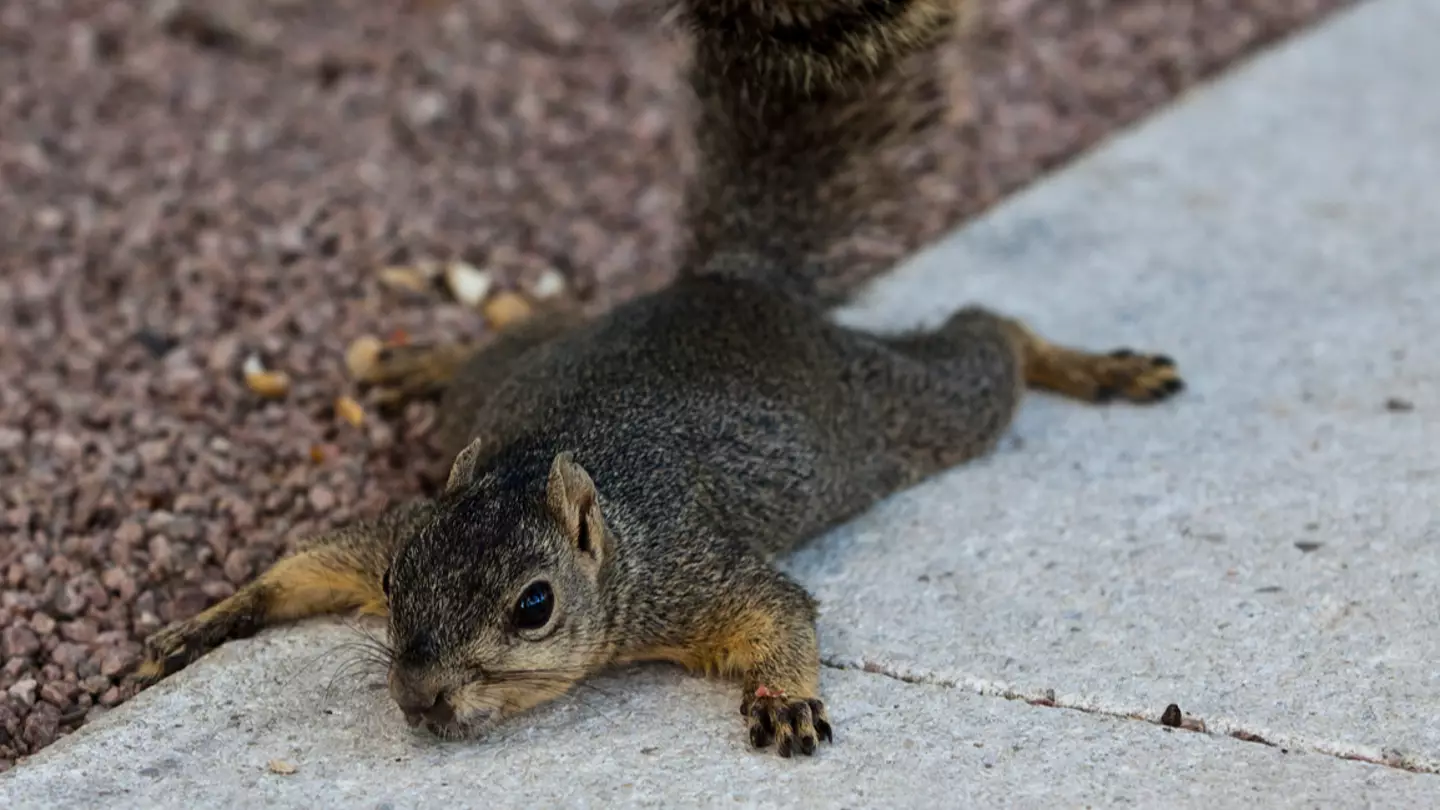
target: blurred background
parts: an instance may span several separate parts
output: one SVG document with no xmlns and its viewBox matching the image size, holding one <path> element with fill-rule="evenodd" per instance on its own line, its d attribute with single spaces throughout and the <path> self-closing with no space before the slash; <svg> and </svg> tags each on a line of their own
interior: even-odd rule
<svg viewBox="0 0 1440 810">
<path fill-rule="evenodd" d="M 428 404 L 383 419 L 346 379 L 345 351 L 366 334 L 396 341 L 472 337 L 545 296 L 574 295 L 596 310 L 667 279 L 687 154 L 678 70 L 685 48 L 645 4 L 608 0 L 152 0 L 7 0 L 0 4 L 0 771 L 128 697 L 123 678 L 147 634 L 223 598 L 303 537 L 423 492 Z M 926 243 L 1234 61 L 1348 4 L 1350 0 L 986 0 L 977 32 L 946 56 L 954 71 L 954 122 L 913 146 L 914 201 L 882 222 L 888 249 L 900 254 Z"/>
</svg>

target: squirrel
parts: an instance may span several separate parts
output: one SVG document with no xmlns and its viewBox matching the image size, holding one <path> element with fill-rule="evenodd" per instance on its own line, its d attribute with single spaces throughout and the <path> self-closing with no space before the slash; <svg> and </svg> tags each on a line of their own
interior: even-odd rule
<svg viewBox="0 0 1440 810">
<path fill-rule="evenodd" d="M 957 31 L 971 0 L 673 0 L 672 9 L 693 38 L 689 82 L 699 103 L 694 127 L 700 162 L 682 219 L 688 240 L 677 275 L 667 286 L 587 319 L 557 307 L 479 344 L 388 346 L 362 380 L 401 398 L 439 393 L 438 436 L 452 462 L 442 491 L 310 540 L 225 600 L 148 638 L 136 678 L 144 685 L 166 677 L 224 642 L 303 617 L 353 611 L 387 619 L 388 691 L 409 722 L 443 738 L 467 738 L 563 694 L 596 671 L 629 661 L 668 661 L 697 672 L 736 678 L 749 744 L 786 756 L 811 754 L 834 734 L 821 689 L 816 600 L 772 560 L 900 490 L 993 449 L 1029 388 L 1091 403 L 1163 401 L 1184 388 L 1174 360 L 1124 349 L 1100 353 L 1054 344 L 1016 320 L 975 305 L 959 310 L 938 328 L 886 336 L 846 328 L 829 319 L 824 278 L 842 259 L 832 248 L 863 215 L 887 177 L 868 156 L 934 120 L 935 76 L 925 68 L 937 45 Z"/>
</svg>

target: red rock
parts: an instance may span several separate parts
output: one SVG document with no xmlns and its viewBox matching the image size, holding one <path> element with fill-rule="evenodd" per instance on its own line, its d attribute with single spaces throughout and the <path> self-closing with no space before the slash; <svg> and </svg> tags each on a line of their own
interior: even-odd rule
<svg viewBox="0 0 1440 810">
<path fill-rule="evenodd" d="M 100 673 L 108 677 L 114 677 L 123 673 L 136 661 L 137 657 L 133 652 L 120 648 L 112 648 L 103 654 L 100 664 Z"/>
<path fill-rule="evenodd" d="M 41 687 L 39 694 L 42 700 L 61 709 L 66 708 L 74 698 L 78 688 L 73 684 L 62 681 L 50 681 Z"/>
<path fill-rule="evenodd" d="M 66 622 L 60 626 L 61 636 L 70 641 L 83 644 L 93 643 L 98 633 L 98 630 L 94 621 L 87 618 L 83 618 L 70 622 Z"/>
<path fill-rule="evenodd" d="M 5 629 L 0 636 L 0 648 L 7 658 L 32 656 L 40 650 L 40 640 L 29 627 L 15 625 Z"/>
<path fill-rule="evenodd" d="M 59 726 L 59 714 L 57 709 L 41 704 L 29 713 L 24 722 L 22 737 L 30 745 L 32 752 L 52 743 L 58 734 Z"/>
<path fill-rule="evenodd" d="M 52 617 L 45 613 L 41 612 L 37 612 L 30 618 L 30 624 L 37 634 L 44 636 L 50 635 L 55 631 L 56 623 Z"/>
</svg>

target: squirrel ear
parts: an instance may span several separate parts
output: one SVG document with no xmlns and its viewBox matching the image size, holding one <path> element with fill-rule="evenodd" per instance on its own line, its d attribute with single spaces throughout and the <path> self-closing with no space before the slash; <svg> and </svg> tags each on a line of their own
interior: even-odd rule
<svg viewBox="0 0 1440 810">
<path fill-rule="evenodd" d="M 470 482 L 472 479 L 480 457 L 481 445 L 481 439 L 476 439 L 465 446 L 456 457 L 452 464 L 445 488 L 445 492 L 452 492 Z"/>
<path fill-rule="evenodd" d="M 599 558 L 605 529 L 599 506 L 598 493 L 590 476 L 573 458 L 571 452 L 561 452 L 554 458 L 547 482 L 547 498 L 548 506 L 578 551 Z"/>
</svg>

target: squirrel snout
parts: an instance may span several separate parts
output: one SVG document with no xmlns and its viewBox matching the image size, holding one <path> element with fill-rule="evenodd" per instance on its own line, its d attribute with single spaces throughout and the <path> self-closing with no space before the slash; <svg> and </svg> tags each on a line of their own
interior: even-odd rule
<svg viewBox="0 0 1440 810">
<path fill-rule="evenodd" d="M 446 695 L 436 692 L 427 697 L 417 697 L 411 700 L 403 701 L 396 699 L 410 726 L 416 726 L 425 720 L 437 726 L 448 726 L 455 718 L 454 710 Z"/>
<path fill-rule="evenodd" d="M 455 720 L 454 709 L 445 690 L 429 687 L 392 674 L 389 685 L 391 695 L 404 714 L 408 724 L 413 727 L 425 721 L 440 726 L 447 726 Z"/>
</svg>

